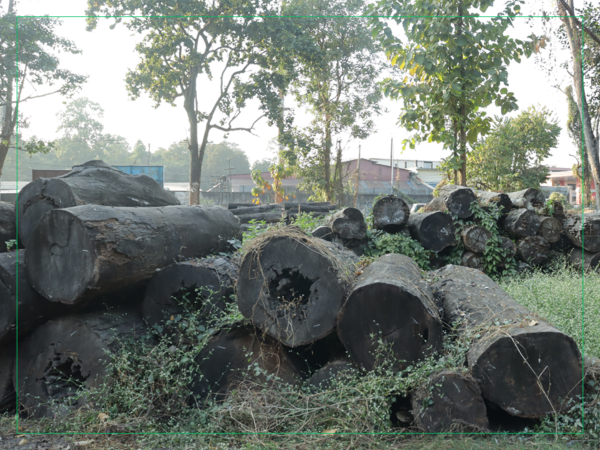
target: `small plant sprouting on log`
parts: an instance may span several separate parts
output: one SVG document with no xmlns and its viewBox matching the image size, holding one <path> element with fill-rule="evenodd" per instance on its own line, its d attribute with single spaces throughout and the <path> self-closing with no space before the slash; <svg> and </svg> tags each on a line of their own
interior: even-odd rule
<svg viewBox="0 0 600 450">
<path fill-rule="evenodd" d="M 12 239 L 10 240 L 5 242 L 8 253 L 9 252 L 10 252 L 17 248 L 16 247 L 17 243 L 16 239 Z"/>
</svg>

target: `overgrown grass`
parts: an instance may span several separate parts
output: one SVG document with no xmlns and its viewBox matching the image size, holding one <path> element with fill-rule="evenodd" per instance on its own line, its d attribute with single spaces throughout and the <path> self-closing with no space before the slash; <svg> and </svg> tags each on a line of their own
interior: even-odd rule
<svg viewBox="0 0 600 450">
<path fill-rule="evenodd" d="M 582 342 L 582 318 L 584 318 L 585 332 L 585 341 L 584 348 L 586 356 L 600 357 L 600 272 L 588 272 L 582 280 L 582 274 L 562 265 L 551 273 L 540 271 L 504 279 L 499 283 L 515 300 L 527 308 L 536 313 L 561 330 L 575 339 L 580 346 Z M 585 284 L 585 308 L 582 312 L 582 289 Z"/>
</svg>

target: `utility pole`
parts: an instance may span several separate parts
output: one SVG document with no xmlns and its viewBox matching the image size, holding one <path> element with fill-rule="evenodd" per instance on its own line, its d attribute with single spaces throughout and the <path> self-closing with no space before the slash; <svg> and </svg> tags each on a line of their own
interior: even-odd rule
<svg viewBox="0 0 600 450">
<path fill-rule="evenodd" d="M 391 194 L 393 194 L 393 185 L 394 175 L 393 156 L 393 135 L 391 138 L 391 149 L 390 158 L 391 178 Z"/>
<path fill-rule="evenodd" d="M 151 145 L 149 142 L 148 147 L 148 154 L 147 165 L 149 165 L 151 152 Z"/>
</svg>

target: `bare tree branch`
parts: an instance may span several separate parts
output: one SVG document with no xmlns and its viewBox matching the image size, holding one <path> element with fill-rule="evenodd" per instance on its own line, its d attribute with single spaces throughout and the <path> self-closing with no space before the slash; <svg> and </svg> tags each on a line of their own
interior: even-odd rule
<svg viewBox="0 0 600 450">
<path fill-rule="evenodd" d="M 563 0 L 558 0 L 559 4 L 571 15 L 574 22 L 581 30 L 582 24 L 580 20 L 576 17 L 575 13 L 571 7 Z M 596 43 L 600 44 L 600 38 L 592 31 L 587 27 L 583 25 L 583 29 L 587 35 L 593 39 Z"/>
<path fill-rule="evenodd" d="M 237 127 L 233 128 L 230 124 L 228 128 L 213 124 L 209 125 L 211 127 L 209 128 L 214 128 L 224 132 L 237 131 L 245 131 L 255 136 L 258 136 L 252 131 L 257 122 L 261 119 L 267 115 L 263 114 L 254 121 L 251 126 L 246 128 L 244 127 Z"/>
</svg>

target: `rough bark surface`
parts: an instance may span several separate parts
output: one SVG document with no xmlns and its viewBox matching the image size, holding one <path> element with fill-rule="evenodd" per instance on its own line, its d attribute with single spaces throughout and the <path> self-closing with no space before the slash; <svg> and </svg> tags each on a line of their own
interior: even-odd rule
<svg viewBox="0 0 600 450">
<path fill-rule="evenodd" d="M 409 216 L 407 227 L 412 238 L 416 240 L 426 249 L 431 250 L 437 253 L 450 246 L 456 245 L 455 228 L 451 216 L 448 214 L 440 212 L 430 212 L 428 213 L 414 213 Z"/>
<path fill-rule="evenodd" d="M 527 209 L 532 210 L 543 207 L 545 203 L 545 196 L 539 189 L 529 188 L 524 190 L 515 192 L 507 193 L 512 202 L 514 208 L 523 208 Z"/>
<path fill-rule="evenodd" d="M 437 279 L 432 286 L 436 296 L 442 300 L 448 323 L 462 322 L 458 332 L 471 332 L 481 336 L 473 341 L 467 355 L 468 365 L 484 396 L 512 415 L 534 418 L 565 410 L 568 406 L 566 400 L 578 394 L 575 388 L 581 380 L 581 355 L 574 340 L 517 303 L 487 276 L 476 270 L 454 265 L 450 265 L 431 273 Z"/>
<path fill-rule="evenodd" d="M 575 269 L 580 270 L 599 270 L 600 266 L 600 252 L 596 253 L 584 251 L 582 256 L 582 249 L 576 248 L 568 252 L 567 255 L 569 261 Z"/>
<path fill-rule="evenodd" d="M 537 234 L 543 238 L 549 243 L 554 243 L 558 241 L 560 237 L 562 230 L 562 226 L 561 222 L 557 219 L 553 217 L 542 216 L 539 217 L 540 223 Z"/>
<path fill-rule="evenodd" d="M 501 222 L 502 227 L 511 235 L 518 238 L 524 237 L 535 236 L 539 228 L 539 224 L 540 224 L 538 215 L 532 210 L 523 208 L 512 210 Z"/>
<path fill-rule="evenodd" d="M 144 318 L 151 327 L 157 326 L 166 331 L 172 326 L 176 326 L 175 322 L 169 319 L 184 314 L 187 306 L 207 317 L 217 310 L 224 311 L 234 291 L 234 286 L 237 279 L 237 268 L 230 260 L 223 258 L 207 258 L 200 260 L 191 260 L 173 264 L 157 272 L 152 278 L 148 284 L 142 307 L 142 313 Z M 184 304 L 187 300 L 189 305 Z M 187 294 L 186 298 L 181 298 Z"/>
<path fill-rule="evenodd" d="M 260 221 L 264 221 L 268 223 L 276 223 L 282 220 L 282 211 L 273 211 L 271 212 L 267 212 L 252 214 L 245 214 L 237 216 L 241 224 L 248 224 L 251 220 Z"/>
<path fill-rule="evenodd" d="M 225 248 L 228 240 L 238 236 L 239 222 L 228 210 L 214 206 L 169 206 L 157 208 L 124 208 L 90 205 L 71 208 L 53 210 L 46 214 L 30 238 L 31 245 L 25 256 L 27 274 L 33 288 L 49 300 L 72 304 L 138 284 L 143 285 L 159 270 L 180 259 L 202 257 Z"/>
<path fill-rule="evenodd" d="M 109 357 L 105 351 L 114 352 L 120 347 L 118 339 L 137 339 L 146 331 L 140 314 L 133 310 L 116 310 L 109 312 L 98 312 L 80 315 L 72 315 L 53 320 L 39 327 L 19 345 L 18 371 L 19 401 L 30 417 L 61 415 L 78 408 L 86 403 L 86 397 L 81 394 L 83 390 L 100 386 L 110 378 L 104 363 Z M 50 408 L 50 401 L 57 402 L 56 408 Z"/>
<path fill-rule="evenodd" d="M 14 345 L 6 345 L 1 347 L 0 348 L 0 413 L 11 411 L 16 409 L 16 396 L 14 382 L 15 347 Z"/>
<path fill-rule="evenodd" d="M 50 210 L 58 208 L 66 208 L 88 204 L 127 207 L 154 207 L 172 205 L 179 205 L 177 198 L 170 192 L 165 190 L 151 177 L 144 175 L 131 175 L 113 168 L 99 160 L 93 160 L 78 166 L 74 166 L 72 171 L 65 175 L 53 178 L 40 178 L 26 185 L 19 193 L 18 210 L 19 235 L 22 242 L 26 244 L 34 229 L 45 213 Z"/>
<path fill-rule="evenodd" d="M 286 236 L 284 228 L 280 235 L 271 236 L 248 252 L 243 259 L 236 288 L 238 306 L 242 314 L 251 320 L 254 325 L 264 330 L 271 336 L 288 346 L 295 347 L 313 342 L 327 335 L 335 328 L 337 315 L 351 287 L 352 278 L 358 258 L 352 253 L 338 246 L 319 239 Z"/>
<path fill-rule="evenodd" d="M 517 246 L 518 255 L 523 261 L 530 265 L 542 265 L 548 261 L 550 254 L 550 248 L 547 242 L 540 236 L 534 236 L 532 237 L 528 237 L 520 240 Z"/>
<path fill-rule="evenodd" d="M 428 433 L 446 431 L 453 426 L 471 426 L 480 429 L 489 429 L 486 407 L 478 384 L 470 375 L 448 370 L 444 370 L 431 377 L 414 391 L 411 398 L 412 408 L 415 420 L 415 425 L 421 430 Z"/>
<path fill-rule="evenodd" d="M 343 239 L 352 239 L 361 240 L 366 237 L 367 227 L 363 214 L 357 208 L 348 207 L 331 215 L 325 219 L 325 225 L 329 226 L 336 235 Z"/>
<path fill-rule="evenodd" d="M 464 186 L 450 185 L 445 185 L 439 189 L 439 196 L 443 201 L 447 209 L 452 215 L 456 216 L 460 219 L 465 219 L 470 218 L 473 214 L 470 209 L 471 203 L 477 202 L 477 197 L 473 190 Z"/>
<path fill-rule="evenodd" d="M 487 241 L 492 237 L 492 233 L 483 227 L 474 225 L 475 226 L 466 227 L 461 233 L 462 240 L 466 249 L 472 252 L 477 253 L 483 253 L 486 247 Z"/>
<path fill-rule="evenodd" d="M 16 225 L 15 208 L 13 204 L 0 201 L 0 252 L 7 252 L 6 242 L 12 240 L 16 240 Z"/>
<path fill-rule="evenodd" d="M 270 375 L 274 375 L 284 382 L 294 385 L 300 378 L 300 371 L 301 363 L 288 353 L 284 347 L 274 339 L 261 333 L 253 327 L 248 325 L 234 324 L 215 333 L 199 354 L 195 361 L 201 374 L 192 381 L 190 388 L 192 395 L 199 400 L 213 393 L 221 401 L 239 383 L 245 380 L 264 384 L 267 380 L 264 374 L 257 376 L 254 373 L 253 367 L 256 363 L 260 369 Z"/>
<path fill-rule="evenodd" d="M 407 223 L 410 213 L 410 209 L 405 201 L 394 195 L 388 195 L 377 200 L 373 207 L 373 227 L 378 230 L 382 230 L 391 233 L 399 232 Z"/>
<path fill-rule="evenodd" d="M 567 236 L 576 247 L 583 248 L 588 251 L 593 252 L 600 252 L 600 212 L 585 213 L 583 222 L 582 219 L 581 214 L 567 216 L 563 223 L 565 233 Z"/>
<path fill-rule="evenodd" d="M 69 312 L 68 306 L 51 302 L 32 289 L 28 281 L 25 266 L 25 250 L 17 252 L 4 253 L 0 254 L 0 343 L 16 340 L 16 304 L 17 282 L 17 257 L 18 255 L 18 266 L 19 336 L 23 336 L 51 318 Z"/>
<path fill-rule="evenodd" d="M 379 363 L 377 354 L 380 339 L 390 347 L 393 354 L 394 370 L 399 371 L 441 348 L 443 338 L 441 321 L 437 311 L 433 294 L 429 286 L 422 278 L 418 267 L 412 259 L 400 254 L 387 254 L 370 264 L 357 279 L 355 287 L 339 313 L 337 321 L 337 333 L 353 361 L 360 367 L 371 370 Z"/>
<path fill-rule="evenodd" d="M 513 206 L 512 202 L 510 198 L 507 194 L 503 193 L 499 193 L 483 191 L 477 191 L 476 194 L 480 204 L 483 207 L 490 207 L 494 205 L 498 207 L 501 211 L 502 215 L 506 215 L 512 210 Z"/>
<path fill-rule="evenodd" d="M 268 204 L 266 205 L 256 205 L 253 207 L 240 207 L 233 209 L 231 209 L 231 213 L 237 216 L 249 214 L 261 214 L 267 212 L 277 211 L 281 213 L 282 209 L 280 204 Z"/>
</svg>

